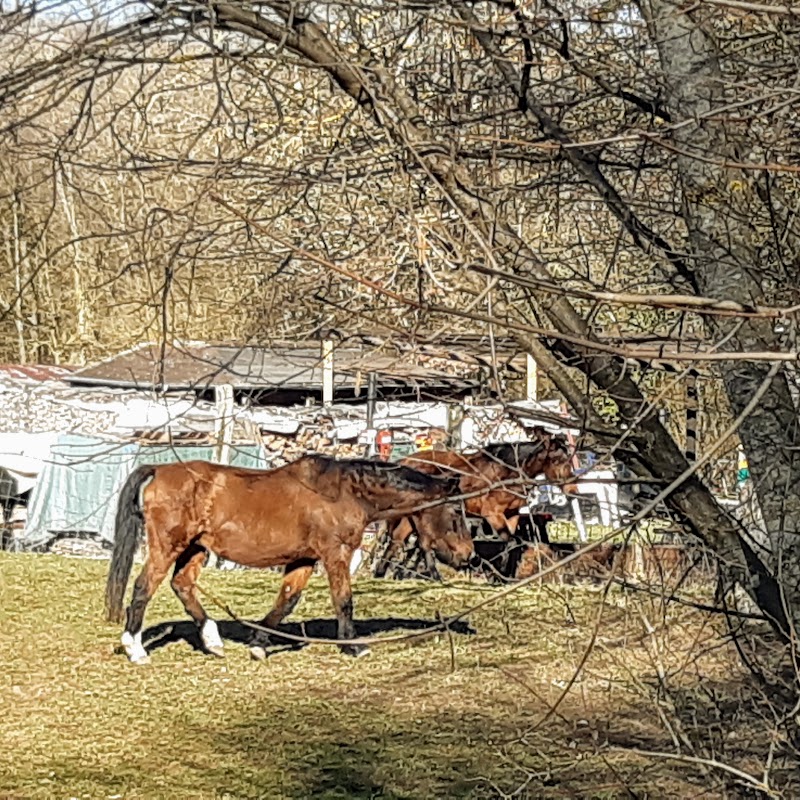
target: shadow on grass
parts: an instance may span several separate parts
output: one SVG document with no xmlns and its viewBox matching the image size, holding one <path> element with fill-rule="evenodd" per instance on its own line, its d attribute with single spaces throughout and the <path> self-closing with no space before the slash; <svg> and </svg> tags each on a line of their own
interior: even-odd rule
<svg viewBox="0 0 800 800">
<path fill-rule="evenodd" d="M 198 629 L 191 620 L 158 623 L 143 631 L 143 642 L 148 653 L 173 643 L 184 642 L 199 652 L 203 649 Z M 436 626 L 438 621 L 413 618 L 391 617 L 354 621 L 357 637 L 364 638 L 395 631 L 420 632 Z M 335 619 L 314 619 L 309 621 L 282 623 L 278 629 L 292 636 L 333 639 L 337 638 L 337 623 Z M 222 639 L 241 644 L 249 644 L 256 630 L 241 622 L 235 621 L 217 621 Z M 277 635 L 272 635 L 273 646 L 267 654 L 303 649 L 308 643 L 282 639 Z M 473 635 L 477 632 L 468 623 L 459 621 L 451 625 L 449 630 L 460 635 Z"/>
<path fill-rule="evenodd" d="M 485 797 L 490 795 L 481 790 L 482 772 L 480 739 L 493 724 L 489 715 L 472 715 L 470 720 L 445 720 L 428 715 L 412 720 L 395 717 L 385 708 L 343 702 L 339 704 L 311 704 L 293 709 L 287 708 L 278 715 L 259 715 L 218 730 L 211 744 L 227 764 L 238 762 L 242 769 L 233 780 L 231 797 L 279 797 L 289 800 L 308 798 L 387 798 L 397 800 L 436 797 Z M 276 774 L 280 776 L 280 794 L 275 794 Z"/>
</svg>

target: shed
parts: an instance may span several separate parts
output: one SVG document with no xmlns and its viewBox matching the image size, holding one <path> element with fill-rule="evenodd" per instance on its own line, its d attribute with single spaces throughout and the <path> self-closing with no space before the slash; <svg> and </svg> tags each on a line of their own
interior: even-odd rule
<svg viewBox="0 0 800 800">
<path fill-rule="evenodd" d="M 65 378 L 72 386 L 101 386 L 162 392 L 191 391 L 200 396 L 212 396 L 216 387 L 231 386 L 238 396 L 246 395 L 258 405 L 292 405 L 322 400 L 326 376 L 326 360 L 321 341 L 286 342 L 276 341 L 267 346 L 239 346 L 199 342 L 145 343 L 93 365 L 75 371 Z M 391 352 L 387 347 L 370 345 L 361 340 L 329 340 L 333 400 L 356 400 L 365 393 L 368 375 L 374 374 L 378 396 L 395 399 L 424 400 L 446 397 L 456 399 L 479 392 L 486 386 L 487 370 L 481 364 L 449 363 L 450 359 L 419 352 Z"/>
</svg>

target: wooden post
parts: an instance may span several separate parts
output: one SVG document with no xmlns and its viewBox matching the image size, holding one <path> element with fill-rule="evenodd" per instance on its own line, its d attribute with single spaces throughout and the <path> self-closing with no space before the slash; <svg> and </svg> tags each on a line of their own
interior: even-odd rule
<svg viewBox="0 0 800 800">
<path fill-rule="evenodd" d="M 696 462 L 698 449 L 697 444 L 697 434 L 698 412 L 699 405 L 698 398 L 698 388 L 697 383 L 698 373 L 694 370 L 690 370 L 687 377 L 686 390 L 686 444 L 685 455 L 688 463 L 692 463 Z"/>
<path fill-rule="evenodd" d="M 216 454 L 217 461 L 222 464 L 230 463 L 230 455 L 233 436 L 234 414 L 234 393 L 233 386 L 229 384 L 215 386 L 216 416 L 215 420 Z"/>
<path fill-rule="evenodd" d="M 324 406 L 332 404 L 334 397 L 334 372 L 333 349 L 333 341 L 329 339 L 325 339 L 322 343 L 323 393 L 322 401 Z"/>
<path fill-rule="evenodd" d="M 367 390 L 366 427 L 365 434 L 367 438 L 365 449 L 365 457 L 371 458 L 377 453 L 377 433 L 374 422 L 376 401 L 377 397 L 377 376 L 375 372 L 368 373 Z"/>
<path fill-rule="evenodd" d="M 449 446 L 453 449 L 461 449 L 462 445 L 462 427 L 465 417 L 464 406 L 458 403 L 453 403 L 448 406 L 448 415 L 447 430 L 449 438 Z"/>
<path fill-rule="evenodd" d="M 526 387 L 526 400 L 535 402 L 538 398 L 538 371 L 535 359 L 530 354 L 526 354 L 526 366 L 527 364 L 526 375 L 527 380 Z"/>
<path fill-rule="evenodd" d="M 370 372 L 368 375 L 367 394 L 367 412 L 366 421 L 367 429 L 372 430 L 374 427 L 374 418 L 377 395 L 377 377 L 375 372 Z"/>
</svg>

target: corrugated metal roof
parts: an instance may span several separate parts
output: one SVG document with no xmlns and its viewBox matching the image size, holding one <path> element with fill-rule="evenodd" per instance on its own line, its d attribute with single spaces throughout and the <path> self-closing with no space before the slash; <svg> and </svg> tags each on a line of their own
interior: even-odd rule
<svg viewBox="0 0 800 800">
<path fill-rule="evenodd" d="M 4 377 L 16 380 L 24 380 L 42 382 L 53 380 L 60 380 L 73 371 L 72 367 L 46 365 L 32 365 L 0 364 L 0 378 Z"/>
<path fill-rule="evenodd" d="M 69 377 L 69 383 L 143 388 L 180 389 L 200 389 L 231 383 L 236 389 L 303 390 L 321 390 L 323 373 L 320 342 L 276 342 L 269 347 L 215 345 L 203 343 L 189 343 L 172 345 L 144 344 L 95 365 L 75 371 Z M 478 384 L 478 369 L 464 365 L 452 372 L 423 362 L 435 362 L 433 357 L 395 355 L 348 344 L 336 344 L 334 352 L 334 389 L 366 389 L 366 375 L 375 371 L 379 388 L 386 389 L 420 386 L 426 389 L 470 389 Z"/>
</svg>

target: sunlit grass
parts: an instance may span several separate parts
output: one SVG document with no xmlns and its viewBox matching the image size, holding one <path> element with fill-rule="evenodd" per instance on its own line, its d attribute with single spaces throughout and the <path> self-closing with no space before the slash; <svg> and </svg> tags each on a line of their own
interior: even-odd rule
<svg viewBox="0 0 800 800">
<path fill-rule="evenodd" d="M 616 595 L 601 609 L 599 592 L 578 588 L 528 587 L 469 617 L 476 633 L 374 647 L 369 658 L 351 661 L 331 647 L 318 646 L 278 653 L 262 663 L 252 662 L 243 643 L 228 642 L 225 661 L 205 656 L 180 640 L 154 650 L 150 666 L 134 667 L 115 651 L 120 629 L 102 621 L 102 599 L 106 562 L 0 553 L 0 636 L 2 699 L 0 722 L 0 797 L 115 798 L 495 797 L 528 783 L 522 797 L 631 797 L 625 783 L 641 797 L 695 796 L 699 778 L 693 767 L 652 761 L 605 747 L 608 741 L 660 750 L 673 746 L 643 686 L 652 686 L 657 673 L 642 642 L 642 613 L 657 621 L 658 602 Z M 359 621 L 399 618 L 431 621 L 469 606 L 496 589 L 463 581 L 444 586 L 359 579 L 356 584 L 356 615 Z M 719 634 L 694 612 L 678 608 L 668 611 L 672 650 L 663 654 L 668 666 L 685 662 L 687 647 L 706 647 L 706 652 L 673 682 L 690 688 L 702 680 L 732 679 L 738 668 L 727 649 L 707 647 Z M 259 618 L 271 603 L 279 576 L 264 572 L 207 570 L 201 583 L 247 618 Z M 293 620 L 333 617 L 325 578 L 314 578 Z M 147 625 L 184 620 L 184 612 L 165 583 L 148 610 Z M 555 714 L 541 722 L 582 658 L 599 618 L 601 635 L 578 680 Z"/>
</svg>

